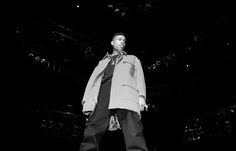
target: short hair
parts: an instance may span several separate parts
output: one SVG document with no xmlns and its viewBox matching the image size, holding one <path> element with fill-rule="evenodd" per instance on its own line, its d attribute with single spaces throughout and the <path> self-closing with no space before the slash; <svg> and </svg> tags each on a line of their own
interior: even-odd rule
<svg viewBox="0 0 236 151">
<path fill-rule="evenodd" d="M 115 32 L 117 33 L 113 34 L 112 41 L 114 38 L 115 37 L 121 35 L 125 37 L 126 37 L 124 33 L 122 32 Z"/>
</svg>

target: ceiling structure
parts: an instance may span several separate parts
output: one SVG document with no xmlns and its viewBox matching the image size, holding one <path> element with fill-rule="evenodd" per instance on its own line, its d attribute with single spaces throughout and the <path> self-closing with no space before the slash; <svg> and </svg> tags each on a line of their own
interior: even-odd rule
<svg viewBox="0 0 236 151">
<path fill-rule="evenodd" d="M 145 0 L 133 0 L 128 2 L 123 0 L 104 0 L 100 1 L 84 0 L 57 1 L 53 0 L 49 1 L 19 2 L 17 9 L 19 13 L 16 14 L 19 23 L 27 28 L 33 24 L 44 24 L 49 21 L 63 28 L 79 34 L 95 42 L 99 49 L 103 49 L 99 55 L 103 55 L 105 50 L 106 51 L 110 49 L 110 38 L 113 33 L 119 31 L 126 32 L 128 41 L 127 46 L 127 51 L 134 54 L 142 56 L 144 55 L 150 57 L 145 61 L 151 61 L 147 63 L 150 64 L 156 61 L 156 56 L 162 57 L 174 51 L 180 51 L 186 47 L 197 35 L 205 36 L 209 30 L 213 30 L 214 26 L 218 26 L 219 22 L 228 23 L 231 16 L 229 7 L 232 4 L 227 1 L 223 3 L 219 3 L 212 1 L 192 1 L 190 2 L 186 0 L 182 1 L 175 1 L 169 0 L 165 1 Z"/>
<path fill-rule="evenodd" d="M 38 64 L 43 67 L 43 71 L 34 71 L 37 73 L 26 76 L 33 81 L 38 78 L 37 84 L 42 84 L 39 79 L 48 79 L 52 84 L 53 89 L 56 82 L 57 86 L 54 97 L 58 92 L 66 93 L 64 97 L 79 95 L 77 94 L 78 89 L 83 90 L 87 78 L 99 59 L 103 57 L 106 51 L 111 49 L 110 44 L 111 36 L 114 32 L 121 31 L 127 33 L 127 51 L 138 56 L 142 60 L 147 79 L 148 92 L 152 101 L 154 97 L 170 96 L 173 90 L 175 94 L 184 100 L 181 105 L 189 105 L 193 108 L 187 100 L 192 99 L 195 105 L 202 106 L 207 99 L 210 105 L 214 104 L 211 100 L 212 95 L 217 98 L 216 92 L 221 92 L 221 98 L 231 96 L 233 93 L 231 89 L 223 90 L 222 87 L 227 87 L 230 82 L 234 83 L 230 74 L 233 67 L 232 44 L 232 27 L 231 3 L 227 1 L 220 3 L 213 1 L 198 1 L 146 0 L 133 0 L 128 2 L 123 0 L 102 0 L 98 1 L 86 0 L 72 0 L 61 2 L 52 0 L 50 1 L 44 1 L 18 2 L 17 7 L 17 28 L 16 32 L 18 39 L 18 43 L 24 54 L 21 55 L 32 61 L 25 61 L 24 65 L 29 63 Z M 226 79 L 226 76 L 216 75 L 219 68 L 223 73 L 228 73 L 230 78 Z M 198 102 L 207 92 L 207 96 L 202 103 Z M 42 74 L 46 68 L 54 72 Z M 60 89 L 62 87 L 70 87 L 70 90 Z M 159 102 L 163 107 L 169 103 Z M 59 79 L 55 80 L 55 76 L 59 73 Z M 72 81 L 68 81 L 68 77 L 72 77 Z M 35 70 L 35 64 L 30 69 Z M 199 88 L 201 95 L 197 96 Z M 213 89 L 208 93 L 207 88 Z M 25 72 L 30 73 L 28 67 Z M 221 80 L 215 83 L 219 77 Z M 58 80 L 62 82 L 59 85 Z M 32 83 L 28 85 L 36 85 Z"/>
</svg>

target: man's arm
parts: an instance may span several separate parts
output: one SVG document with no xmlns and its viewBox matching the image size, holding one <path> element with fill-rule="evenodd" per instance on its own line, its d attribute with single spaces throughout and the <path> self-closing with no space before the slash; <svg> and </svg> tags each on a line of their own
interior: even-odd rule
<svg viewBox="0 0 236 151">
<path fill-rule="evenodd" d="M 81 103 L 82 103 L 83 106 L 84 104 L 87 99 L 88 97 L 89 99 L 89 93 L 92 87 L 93 87 L 93 83 L 96 77 L 95 78 L 97 70 L 97 66 L 96 66 L 93 71 L 88 81 L 85 89 L 83 98 Z"/>
<path fill-rule="evenodd" d="M 135 61 L 136 72 L 137 72 L 136 76 L 137 88 L 139 92 L 139 104 L 141 108 L 141 112 L 142 111 L 146 109 L 147 111 L 146 98 L 146 87 L 144 74 L 142 66 L 140 61 L 137 57 Z"/>
</svg>

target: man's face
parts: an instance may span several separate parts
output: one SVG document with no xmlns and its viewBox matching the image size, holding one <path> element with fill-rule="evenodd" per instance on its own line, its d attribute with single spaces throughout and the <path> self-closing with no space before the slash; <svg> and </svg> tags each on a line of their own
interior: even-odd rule
<svg viewBox="0 0 236 151">
<path fill-rule="evenodd" d="M 124 49 L 126 44 L 126 40 L 125 36 L 121 35 L 118 35 L 114 37 L 111 43 L 114 49 L 119 50 L 123 50 Z"/>
</svg>

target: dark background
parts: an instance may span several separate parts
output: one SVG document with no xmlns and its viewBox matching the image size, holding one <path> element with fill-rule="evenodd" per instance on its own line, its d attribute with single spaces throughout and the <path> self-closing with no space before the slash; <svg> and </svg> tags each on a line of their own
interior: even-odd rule
<svg viewBox="0 0 236 151">
<path fill-rule="evenodd" d="M 84 117 L 81 113 L 81 101 L 87 81 L 93 69 L 97 63 L 106 53 L 111 51 L 110 41 L 114 32 L 124 32 L 127 36 L 127 46 L 126 51 L 139 57 L 144 69 L 147 86 L 147 100 L 150 107 L 149 111 L 143 113 L 144 132 L 150 150 L 165 150 L 178 148 L 183 150 L 206 149 L 225 149 L 232 147 L 235 136 L 235 56 L 233 52 L 233 28 L 232 1 L 181 1 L 161 0 L 157 1 L 151 0 L 114 1 L 104 0 L 98 1 L 86 0 L 79 1 L 72 0 L 59 2 L 54 0 L 50 1 L 40 1 L 22 1 L 15 3 L 14 19 L 16 20 L 16 48 L 12 54 L 10 70 L 10 113 L 14 113 L 8 118 L 13 122 L 11 132 L 16 135 L 15 139 L 19 147 L 25 150 L 78 150 L 84 124 Z M 122 150 L 123 142 L 121 131 L 108 132 L 102 143 L 103 149 L 112 150 L 105 144 L 112 144 L 118 150 Z"/>
</svg>

